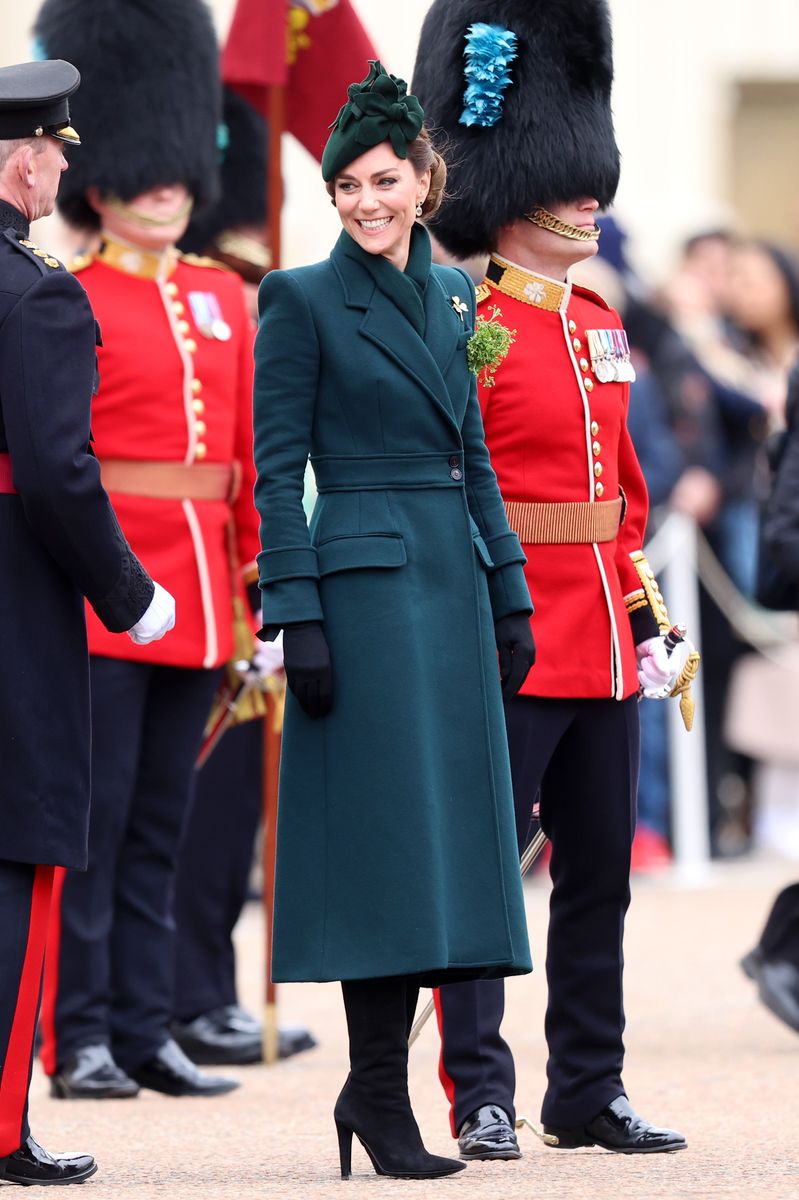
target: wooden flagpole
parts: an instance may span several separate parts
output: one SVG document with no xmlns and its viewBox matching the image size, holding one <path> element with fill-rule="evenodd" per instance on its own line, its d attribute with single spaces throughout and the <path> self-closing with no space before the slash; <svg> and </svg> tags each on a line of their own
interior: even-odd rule
<svg viewBox="0 0 799 1200">
<path fill-rule="evenodd" d="M 274 1064 L 279 1058 L 279 1036 L 277 994 L 271 971 L 273 905 L 275 881 L 279 762 L 281 743 L 282 705 L 279 709 L 273 696 L 268 696 L 264 726 L 263 755 L 263 904 L 265 928 L 265 1004 L 263 1030 L 263 1059 L 266 1064 Z M 279 268 L 281 263 L 281 221 L 283 198 L 282 159 L 282 135 L 285 127 L 286 89 L 284 85 L 272 83 L 268 88 L 268 141 L 265 224 L 272 269 Z"/>
</svg>

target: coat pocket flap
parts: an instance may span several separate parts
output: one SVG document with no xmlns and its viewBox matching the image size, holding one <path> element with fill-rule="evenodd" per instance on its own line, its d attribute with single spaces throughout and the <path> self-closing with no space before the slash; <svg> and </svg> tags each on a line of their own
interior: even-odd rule
<svg viewBox="0 0 799 1200">
<path fill-rule="evenodd" d="M 323 576 L 336 572 L 355 569 L 372 568 L 393 568 L 402 566 L 408 560 L 401 533 L 371 534 L 340 536 L 321 543 L 318 548 L 319 575 Z"/>
</svg>

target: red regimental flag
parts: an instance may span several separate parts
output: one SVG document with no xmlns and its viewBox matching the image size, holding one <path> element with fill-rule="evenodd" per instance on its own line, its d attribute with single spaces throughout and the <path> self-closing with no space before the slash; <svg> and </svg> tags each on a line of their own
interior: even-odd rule
<svg viewBox="0 0 799 1200">
<path fill-rule="evenodd" d="M 268 117 L 267 87 L 272 84 L 286 84 L 286 127 L 315 158 L 320 161 L 331 123 L 346 99 L 348 85 L 367 76 L 369 59 L 378 57 L 370 39 L 349 0 L 239 0 L 222 60 L 222 79 Z M 279 49 L 284 58 L 277 63 Z"/>
<path fill-rule="evenodd" d="M 238 0 L 222 56 L 221 67 L 223 80 L 261 111 L 265 113 L 265 92 L 270 85 L 284 85 L 289 78 L 285 34 L 288 5 L 287 0 Z"/>
</svg>

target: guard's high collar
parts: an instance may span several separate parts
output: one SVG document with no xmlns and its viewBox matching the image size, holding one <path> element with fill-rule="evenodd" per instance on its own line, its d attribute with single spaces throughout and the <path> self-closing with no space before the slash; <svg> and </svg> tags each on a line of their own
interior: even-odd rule
<svg viewBox="0 0 799 1200">
<path fill-rule="evenodd" d="M 27 217 L 12 205 L 6 201 L 0 200 L 0 229 L 11 228 L 27 237 L 30 232 L 30 223 Z"/>
<path fill-rule="evenodd" d="M 126 274 L 145 279 L 167 279 L 173 271 L 179 255 L 172 246 L 160 252 L 154 252 L 120 240 L 114 239 L 104 233 L 102 245 L 97 258 L 109 266 Z"/>
<path fill-rule="evenodd" d="M 553 312 L 566 311 L 571 292 L 571 283 L 556 280 L 518 264 L 495 253 L 491 257 L 486 272 L 486 279 L 497 289 L 527 304 Z"/>
</svg>

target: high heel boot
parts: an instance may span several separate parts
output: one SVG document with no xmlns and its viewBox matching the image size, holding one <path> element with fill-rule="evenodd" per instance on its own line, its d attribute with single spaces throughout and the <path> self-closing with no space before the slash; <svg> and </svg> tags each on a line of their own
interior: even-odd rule
<svg viewBox="0 0 799 1200">
<path fill-rule="evenodd" d="M 426 1150 L 411 1109 L 407 1080 L 408 1043 L 407 1032 L 411 999 L 405 976 L 370 980 L 342 981 L 342 987 L 349 1035 L 350 1057 L 350 1074 L 335 1105 L 334 1115 L 338 1136 L 342 1179 L 351 1177 L 351 1137 L 356 1136 L 368 1154 L 376 1173 L 397 1178 L 432 1178 L 455 1173 L 466 1165 L 460 1161 L 430 1154 Z"/>
</svg>

